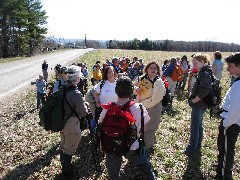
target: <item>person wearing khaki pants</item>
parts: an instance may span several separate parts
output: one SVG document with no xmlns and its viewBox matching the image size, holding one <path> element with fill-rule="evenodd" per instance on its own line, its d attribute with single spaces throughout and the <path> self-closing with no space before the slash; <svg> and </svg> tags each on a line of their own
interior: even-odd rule
<svg viewBox="0 0 240 180">
<path fill-rule="evenodd" d="M 62 171 L 61 175 L 62 175 L 67 178 L 73 178 L 74 176 L 73 167 L 71 163 L 72 157 L 73 153 L 74 154 L 78 147 L 79 143 L 81 139 L 81 133 L 80 124 L 79 120 L 77 116 L 81 117 L 85 117 L 86 116 L 88 111 L 86 105 L 87 105 L 84 101 L 80 92 L 77 88 L 77 84 L 80 82 L 81 74 L 81 68 L 77 66 L 73 65 L 68 68 L 67 73 L 67 78 L 65 92 L 65 97 L 63 105 L 64 105 L 65 117 L 67 119 L 66 123 L 64 127 L 61 131 L 60 134 L 61 138 L 60 149 L 61 150 L 60 155 L 60 160 L 62 167 Z M 73 113 L 73 108 L 75 111 L 75 113 Z M 77 115 L 74 114 L 76 113 Z"/>
</svg>

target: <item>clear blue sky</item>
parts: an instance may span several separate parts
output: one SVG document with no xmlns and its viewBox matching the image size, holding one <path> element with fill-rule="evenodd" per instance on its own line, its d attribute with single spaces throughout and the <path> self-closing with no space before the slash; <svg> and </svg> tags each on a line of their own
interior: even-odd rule
<svg viewBox="0 0 240 180">
<path fill-rule="evenodd" d="M 48 36 L 61 37 L 67 39 L 84 39 L 84 35 L 87 34 L 87 39 L 98 40 L 131 40 L 136 38 L 141 40 L 147 38 L 151 40 L 163 40 L 165 39 L 191 41 L 203 41 L 207 40 L 214 41 L 231 43 L 232 42 L 240 44 L 240 21 L 239 16 L 240 0 L 41 0 L 44 10 L 46 10 L 48 18 Z"/>
</svg>

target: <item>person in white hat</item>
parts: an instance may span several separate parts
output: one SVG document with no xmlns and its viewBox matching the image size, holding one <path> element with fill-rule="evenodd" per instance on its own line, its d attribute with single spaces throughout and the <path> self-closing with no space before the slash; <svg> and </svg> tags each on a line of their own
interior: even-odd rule
<svg viewBox="0 0 240 180">
<path fill-rule="evenodd" d="M 64 99 L 64 105 L 65 119 L 67 119 L 66 123 L 64 127 L 60 132 L 61 137 L 60 150 L 60 160 L 62 168 L 62 173 L 60 174 L 66 178 L 74 178 L 74 169 L 72 163 L 71 165 L 72 156 L 76 151 L 80 142 L 81 138 L 81 134 L 80 123 L 79 118 L 84 117 L 86 116 L 88 112 L 87 103 L 85 103 L 81 94 L 77 87 L 77 85 L 79 82 L 81 77 L 83 76 L 81 72 L 81 68 L 75 65 L 71 65 L 71 66 L 67 68 L 67 75 L 66 86 L 64 90 L 66 99 Z"/>
</svg>

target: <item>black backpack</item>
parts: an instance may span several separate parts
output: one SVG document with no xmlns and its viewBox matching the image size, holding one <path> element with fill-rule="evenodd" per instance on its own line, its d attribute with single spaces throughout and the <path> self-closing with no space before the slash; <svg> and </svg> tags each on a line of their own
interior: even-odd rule
<svg viewBox="0 0 240 180">
<path fill-rule="evenodd" d="M 72 108 L 66 99 L 65 95 L 68 91 L 76 89 L 76 87 L 72 87 L 66 88 L 63 87 L 54 93 L 52 93 L 47 97 L 46 101 L 39 111 L 40 124 L 45 130 L 50 131 L 48 130 L 55 132 L 61 131 L 64 127 L 67 121 L 71 116 L 73 112 L 76 116 L 77 116 L 80 121 L 80 127 L 82 131 L 86 129 L 87 127 L 87 119 L 85 118 L 79 118 L 74 108 Z M 70 107 L 72 111 L 72 112 L 67 118 L 64 118 L 65 114 L 64 105 L 63 106 L 64 101 L 65 99 L 67 103 Z"/>
<path fill-rule="evenodd" d="M 210 120 L 213 114 L 213 107 L 219 106 L 222 100 L 221 93 L 222 95 L 222 88 L 220 84 L 220 80 L 216 78 L 213 74 L 211 69 L 207 69 L 204 71 L 207 71 L 210 75 L 212 80 L 210 92 L 203 98 L 203 101 L 207 106 L 210 111 Z M 199 75 L 200 77 L 202 72 L 198 75 L 196 83 L 199 83 Z"/>
<path fill-rule="evenodd" d="M 40 124 L 44 129 L 48 131 L 49 130 L 56 132 L 61 131 L 64 127 L 67 120 L 67 119 L 64 118 L 64 108 L 63 104 L 64 100 L 64 93 L 65 93 L 63 89 L 60 89 L 54 93 L 51 93 L 47 98 L 45 104 L 44 102 L 44 106 L 42 106 L 39 112 Z"/>
<path fill-rule="evenodd" d="M 207 108 L 210 108 L 214 106 L 218 106 L 221 102 L 222 98 L 221 96 L 222 92 L 222 88 L 220 84 L 220 80 L 216 78 L 213 74 L 211 69 L 207 69 L 209 70 L 205 70 L 211 75 L 212 80 L 211 89 L 208 95 L 203 98 L 204 103 L 209 107 Z"/>
</svg>

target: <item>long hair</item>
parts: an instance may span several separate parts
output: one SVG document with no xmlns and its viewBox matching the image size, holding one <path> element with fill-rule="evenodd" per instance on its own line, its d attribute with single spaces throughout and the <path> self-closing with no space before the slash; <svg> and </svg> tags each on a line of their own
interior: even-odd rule
<svg viewBox="0 0 240 180">
<path fill-rule="evenodd" d="M 157 62 L 155 61 L 150 61 L 145 67 L 143 72 L 146 74 L 147 74 L 147 71 L 151 64 L 155 64 L 157 67 L 157 69 L 158 73 L 156 74 L 160 75 L 160 68 Z"/>
<path fill-rule="evenodd" d="M 105 69 L 104 69 L 102 77 L 103 80 L 108 80 L 108 75 L 107 77 L 108 71 L 109 70 L 107 69 L 112 68 L 114 72 L 114 76 L 116 79 L 117 75 L 117 74 L 113 66 L 109 66 Z"/>
</svg>

